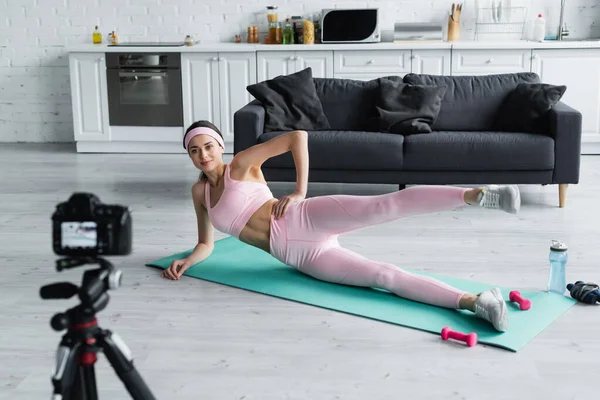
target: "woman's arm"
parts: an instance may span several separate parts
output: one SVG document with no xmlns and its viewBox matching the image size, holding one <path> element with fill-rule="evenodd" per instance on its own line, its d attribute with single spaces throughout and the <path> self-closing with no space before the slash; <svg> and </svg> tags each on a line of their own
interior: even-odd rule
<svg viewBox="0 0 600 400">
<path fill-rule="evenodd" d="M 213 227 L 209 219 L 208 213 L 201 200 L 204 196 L 205 182 L 198 182 L 192 186 L 192 196 L 197 218 L 198 234 L 198 243 L 190 255 L 184 259 L 178 260 L 174 260 L 168 268 L 164 270 L 162 276 L 174 280 L 178 280 L 187 269 L 209 257 L 214 248 L 214 238 Z"/>
<path fill-rule="evenodd" d="M 248 169 L 254 166 L 259 167 L 268 159 L 290 151 L 292 152 L 293 157 L 296 169 L 296 192 L 303 195 L 306 195 L 308 179 L 309 164 L 308 147 L 308 135 L 306 131 L 296 130 L 278 136 L 260 144 L 255 145 L 237 154 L 232 161 L 237 166 L 246 169 Z"/>
<path fill-rule="evenodd" d="M 206 189 L 206 182 L 197 182 L 192 189 L 192 197 L 197 218 L 198 236 L 198 243 L 191 254 L 186 259 L 187 263 L 190 266 L 197 264 L 207 258 L 211 253 L 214 247 L 214 233 L 212 224 L 210 221 L 206 207 L 203 204 L 201 200 L 204 196 L 204 192 Z"/>
</svg>

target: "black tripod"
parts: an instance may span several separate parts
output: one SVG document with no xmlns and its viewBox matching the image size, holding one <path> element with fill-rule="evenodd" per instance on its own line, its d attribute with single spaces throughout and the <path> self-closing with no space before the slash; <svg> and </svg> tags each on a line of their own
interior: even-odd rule
<svg viewBox="0 0 600 400">
<path fill-rule="evenodd" d="M 87 264 L 100 264 L 100 268 L 85 271 L 81 288 L 69 282 L 55 283 L 41 287 L 40 294 L 43 299 L 67 299 L 77 294 L 82 303 L 64 312 L 54 315 L 51 320 L 51 327 L 57 331 L 68 329 L 63 336 L 56 353 L 56 363 L 52 378 L 54 388 L 52 400 L 98 400 L 94 365 L 97 359 L 96 352 L 103 351 L 113 368 L 134 400 L 154 400 L 154 397 L 133 365 L 133 359 L 127 346 L 117 334 L 99 327 L 95 315 L 105 308 L 109 300 L 107 290 L 119 288 L 121 280 L 121 271 L 117 270 L 106 260 L 92 257 L 75 259 L 69 258 L 57 260 L 57 271 Z"/>
</svg>

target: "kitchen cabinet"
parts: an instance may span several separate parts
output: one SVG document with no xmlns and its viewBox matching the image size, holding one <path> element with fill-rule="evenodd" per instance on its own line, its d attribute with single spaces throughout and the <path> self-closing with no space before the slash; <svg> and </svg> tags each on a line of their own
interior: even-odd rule
<svg viewBox="0 0 600 400">
<path fill-rule="evenodd" d="M 84 141 L 110 141 L 107 88 L 106 63 L 104 53 L 70 53 L 69 57 L 70 79 L 72 103 L 74 138 L 75 142 Z"/>
<path fill-rule="evenodd" d="M 246 90 L 247 86 L 256 83 L 257 76 L 256 69 L 256 52 L 234 52 L 228 53 L 214 52 L 212 53 L 185 53 L 181 54 L 182 62 L 182 75 L 183 117 L 185 129 L 194 122 L 198 120 L 209 120 L 219 127 L 224 138 L 228 152 L 232 152 L 233 138 L 233 113 L 254 99 Z"/>
<path fill-rule="evenodd" d="M 74 135 L 78 151 L 100 152 L 105 151 L 134 152 L 183 152 L 180 142 L 181 131 L 198 119 L 212 120 L 222 131 L 230 154 L 233 150 L 233 114 L 254 99 L 246 90 L 247 85 L 296 72 L 308 67 L 312 68 L 313 76 L 361 80 L 369 80 L 391 75 L 402 76 L 408 73 L 440 75 L 481 75 L 517 72 L 536 72 L 543 82 L 568 86 L 562 101 L 581 112 L 583 117 L 582 154 L 600 154 L 600 48 L 486 48 L 439 48 L 415 45 L 415 48 L 377 48 L 382 45 L 358 45 L 352 49 L 345 46 L 320 50 L 318 46 L 285 46 L 238 49 L 230 49 L 225 45 L 216 47 L 181 52 L 182 89 L 184 126 L 171 134 L 162 129 L 153 131 L 139 127 L 127 127 L 128 136 L 124 137 L 117 127 L 109 127 L 106 64 L 104 51 L 79 49 L 69 53 Z"/>
<path fill-rule="evenodd" d="M 531 72 L 531 49 L 496 49 L 472 50 L 454 49 L 452 52 L 452 60 L 451 75 L 481 75 L 526 72 Z"/>
<path fill-rule="evenodd" d="M 334 77 L 339 78 L 362 80 L 370 80 L 385 76 L 403 76 L 409 73 L 440 75 L 449 75 L 451 68 L 451 49 L 440 49 L 438 50 L 393 50 L 359 51 L 334 51 Z"/>
<path fill-rule="evenodd" d="M 451 49 L 431 50 L 422 50 L 412 50 L 411 61 L 411 72 L 417 74 L 444 75 L 450 75 L 451 67 Z"/>
<path fill-rule="evenodd" d="M 582 113 L 582 141 L 588 146 L 584 146 L 584 153 L 593 152 L 597 154 L 600 149 L 600 49 L 580 49 L 576 50 L 556 49 L 554 50 L 534 50 L 532 54 L 532 71 L 539 75 L 542 82 L 557 85 L 566 85 L 567 89 L 563 96 L 561 101 Z"/>
<path fill-rule="evenodd" d="M 407 50 L 366 50 L 362 51 L 342 50 L 334 52 L 334 78 L 340 78 L 362 80 L 370 80 L 385 76 L 403 76 L 411 71 L 411 49 Z"/>
<path fill-rule="evenodd" d="M 286 75 L 294 73 L 311 66 L 313 77 L 322 78 L 330 78 L 334 76 L 333 69 L 333 51 L 316 51 L 308 50 L 306 51 L 261 51 L 257 52 L 257 70 L 259 82 L 269 80 L 281 75 Z"/>
</svg>

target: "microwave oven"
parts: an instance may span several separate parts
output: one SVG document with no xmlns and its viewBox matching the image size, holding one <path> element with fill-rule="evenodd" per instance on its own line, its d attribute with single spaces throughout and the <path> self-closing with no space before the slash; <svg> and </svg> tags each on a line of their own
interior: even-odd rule
<svg viewBox="0 0 600 400">
<path fill-rule="evenodd" d="M 321 20 L 321 43 L 367 43 L 380 42 L 379 11 L 377 8 L 368 9 L 323 9 Z"/>
</svg>

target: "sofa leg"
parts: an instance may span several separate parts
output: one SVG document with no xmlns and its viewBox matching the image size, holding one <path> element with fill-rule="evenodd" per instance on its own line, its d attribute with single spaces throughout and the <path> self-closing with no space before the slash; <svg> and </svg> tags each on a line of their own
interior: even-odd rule
<svg viewBox="0 0 600 400">
<path fill-rule="evenodd" d="M 399 184 L 399 190 L 407 189 L 406 188 L 406 184 Z"/>
<path fill-rule="evenodd" d="M 568 184 L 559 184 L 559 206 L 560 208 L 564 208 L 566 205 L 567 194 Z"/>
</svg>

